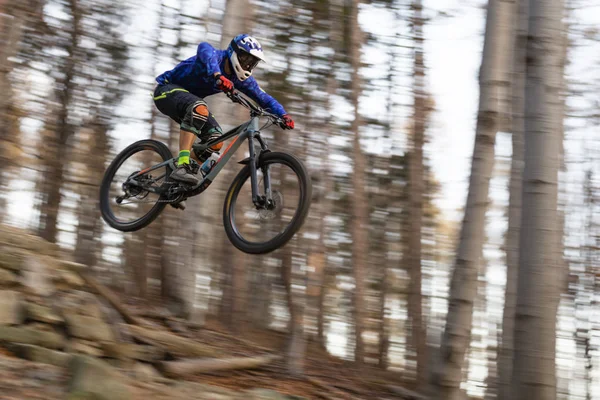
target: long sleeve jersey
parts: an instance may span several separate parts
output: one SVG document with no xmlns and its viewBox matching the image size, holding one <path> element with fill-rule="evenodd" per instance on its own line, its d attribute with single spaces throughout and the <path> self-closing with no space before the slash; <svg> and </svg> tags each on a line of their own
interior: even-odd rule
<svg viewBox="0 0 600 400">
<path fill-rule="evenodd" d="M 159 75 L 155 80 L 160 84 L 167 84 L 167 83 L 179 85 L 198 97 L 203 98 L 221 92 L 215 85 L 214 73 L 218 72 L 233 82 L 235 88 L 248 96 L 255 101 L 264 109 L 279 116 L 283 116 L 286 112 L 282 105 L 260 88 L 254 77 L 250 77 L 244 81 L 240 81 L 234 72 L 227 74 L 223 70 L 228 57 L 227 50 L 218 50 L 208 43 L 204 42 L 199 44 L 196 55 L 189 58 L 181 62 L 174 68 Z"/>
</svg>

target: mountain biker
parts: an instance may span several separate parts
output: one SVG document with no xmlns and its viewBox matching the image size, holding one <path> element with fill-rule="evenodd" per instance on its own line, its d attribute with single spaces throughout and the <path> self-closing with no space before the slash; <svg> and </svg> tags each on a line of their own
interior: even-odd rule
<svg viewBox="0 0 600 400">
<path fill-rule="evenodd" d="M 171 70 L 167 71 L 155 78 L 158 84 L 154 92 L 154 102 L 159 111 L 180 124 L 180 133 L 178 167 L 170 176 L 173 180 L 194 185 L 200 181 L 190 168 L 190 151 L 197 135 L 203 143 L 223 134 L 219 125 L 203 100 L 204 97 L 221 92 L 229 92 L 236 88 L 258 103 L 264 109 L 281 117 L 283 121 L 280 125 L 282 129 L 294 129 L 294 122 L 280 103 L 261 89 L 252 75 L 252 71 L 260 61 L 265 61 L 262 47 L 256 39 L 246 34 L 241 34 L 233 38 L 226 50 L 219 50 L 204 41 L 198 45 L 197 54 L 181 62 Z M 219 151 L 223 143 L 219 143 L 200 154 L 194 154 L 199 163 L 205 161 L 213 151 Z"/>
</svg>

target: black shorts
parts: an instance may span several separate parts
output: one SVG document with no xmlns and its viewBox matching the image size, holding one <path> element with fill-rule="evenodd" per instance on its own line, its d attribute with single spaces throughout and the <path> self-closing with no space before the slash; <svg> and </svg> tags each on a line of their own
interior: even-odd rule
<svg viewBox="0 0 600 400">
<path fill-rule="evenodd" d="M 156 86 L 154 93 L 154 102 L 159 111 L 179 124 L 182 130 L 191 132 L 200 137 L 215 134 L 221 134 L 222 130 L 218 123 L 210 111 L 206 122 L 198 120 L 192 117 L 191 111 L 195 104 L 200 102 L 204 103 L 203 99 L 189 92 L 182 87 L 174 84 L 165 84 Z"/>
</svg>

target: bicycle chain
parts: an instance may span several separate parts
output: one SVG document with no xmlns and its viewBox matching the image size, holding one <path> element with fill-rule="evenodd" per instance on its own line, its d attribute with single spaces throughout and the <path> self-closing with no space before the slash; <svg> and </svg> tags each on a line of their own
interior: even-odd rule
<svg viewBox="0 0 600 400">
<path fill-rule="evenodd" d="M 134 202 L 120 203 L 123 204 L 140 204 L 159 203 L 173 203 L 180 202 L 182 201 L 177 201 L 177 199 L 167 200 L 159 200 L 161 199 L 154 201 L 144 201 Z M 165 184 L 176 184 L 180 182 L 176 182 L 172 181 L 173 182 L 163 182 L 163 186 Z"/>
</svg>

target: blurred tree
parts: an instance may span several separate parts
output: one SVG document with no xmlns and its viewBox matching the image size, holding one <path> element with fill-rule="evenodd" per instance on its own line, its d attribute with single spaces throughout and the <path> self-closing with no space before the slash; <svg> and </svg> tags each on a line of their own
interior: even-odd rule
<svg viewBox="0 0 600 400">
<path fill-rule="evenodd" d="M 104 173 L 109 151 L 109 130 L 114 126 L 118 109 L 126 91 L 129 78 L 127 69 L 123 67 L 128 57 L 128 48 L 119 30 L 125 20 L 125 15 L 115 9 L 113 0 L 87 0 L 81 3 L 86 10 L 82 23 L 85 38 L 92 48 L 86 50 L 86 65 L 81 74 L 81 89 L 76 92 L 80 107 L 84 107 L 86 116 L 82 119 L 82 126 L 76 130 L 77 141 L 73 154 L 79 165 L 68 174 L 78 183 L 76 189 L 80 197 L 77 206 L 77 219 L 75 251 L 75 261 L 91 266 L 95 265 L 101 250 L 102 221 L 98 213 L 99 206 L 98 189 Z M 113 84 L 107 85 L 107 80 Z"/>
<path fill-rule="evenodd" d="M 56 242 L 58 231 L 57 227 L 59 209 L 61 201 L 61 189 L 64 183 L 65 167 L 64 159 L 69 150 L 68 143 L 76 130 L 70 117 L 73 112 L 71 108 L 76 86 L 76 78 L 85 59 L 85 55 L 81 46 L 83 10 L 79 0 L 69 0 L 60 3 L 69 17 L 68 21 L 58 20 L 52 28 L 57 41 L 56 46 L 66 53 L 63 58 L 55 58 L 59 63 L 55 70 L 56 74 L 54 93 L 57 103 L 56 113 L 50 112 L 46 122 L 49 135 L 48 140 L 41 142 L 43 147 L 39 149 L 39 154 L 43 154 L 43 162 L 44 168 L 39 182 L 41 199 L 39 229 L 40 236 L 51 242 Z"/>
<path fill-rule="evenodd" d="M 368 208 L 365 190 L 365 176 L 366 162 L 361 145 L 360 135 L 361 127 L 361 120 L 359 100 L 361 92 L 361 83 L 362 79 L 360 74 L 361 62 L 361 52 L 363 37 L 358 18 L 360 0 L 350 0 L 348 4 L 349 14 L 347 29 L 348 35 L 348 57 L 352 68 L 351 77 L 351 88 L 350 99 L 354 110 L 351 128 L 353 136 L 353 169 L 352 184 L 353 189 L 351 230 L 352 238 L 352 264 L 355 288 L 353 294 L 354 332 L 355 342 L 354 359 L 360 367 L 364 361 L 364 342 L 363 338 L 365 311 L 365 272 L 368 248 L 367 238 Z"/>
<path fill-rule="evenodd" d="M 560 0 L 541 1 L 530 0 L 527 48 L 527 59 L 525 101 L 525 161 L 523 177 L 522 211 L 516 312 L 515 316 L 514 357 L 512 382 L 513 398 L 518 400 L 535 398 L 556 399 L 556 316 L 561 288 L 561 257 L 556 248 L 560 234 L 557 196 L 560 144 L 562 133 L 562 109 L 564 54 L 563 48 L 565 29 L 563 24 L 564 2 Z"/>
<path fill-rule="evenodd" d="M 512 375 L 514 323 L 518 269 L 519 236 L 520 232 L 522 178 L 524 159 L 524 127 L 526 47 L 528 23 L 528 12 L 529 0 L 518 0 L 517 26 L 515 30 L 515 46 L 512 66 L 511 99 L 512 97 L 511 114 L 512 148 L 511 171 L 509 190 L 508 227 L 506 239 L 506 254 L 507 276 L 501 341 L 500 352 L 498 356 L 498 400 L 509 400 L 514 399 L 510 392 Z"/>
<path fill-rule="evenodd" d="M 3 94 L 0 98 L 0 189 L 4 190 L 5 180 L 4 175 L 8 168 L 14 165 L 15 152 L 10 150 L 17 147 L 18 139 L 16 132 L 19 126 L 15 122 L 18 113 L 14 93 L 13 85 L 10 75 L 14 67 L 13 57 L 18 54 L 23 32 L 26 28 L 32 25 L 33 21 L 39 18 L 39 5 L 32 1 L 20 2 L 12 0 L 0 4 L 0 89 Z M 4 196 L 0 196 L 0 222 L 5 216 Z"/>
<path fill-rule="evenodd" d="M 198 218 L 197 210 L 192 209 L 185 212 L 168 207 L 162 215 L 163 236 L 161 267 L 161 294 L 164 302 L 176 315 L 188 319 L 193 317 L 196 285 L 196 265 L 193 259 L 195 227 L 194 222 Z M 182 28 L 183 11 L 185 6 L 184 1 L 179 0 L 176 7 L 172 8 L 166 3 L 161 4 L 167 14 L 164 19 L 165 27 L 174 34 L 175 42 L 171 47 L 171 61 L 173 66 L 181 60 L 190 57 L 181 53 L 186 44 L 186 40 Z M 169 121 L 169 137 L 168 144 L 173 154 L 177 154 L 179 150 L 180 127 L 174 121 Z"/>
<path fill-rule="evenodd" d="M 220 265 L 225 277 L 224 286 L 222 286 L 222 301 L 220 312 L 222 321 L 226 323 L 229 328 L 235 331 L 241 331 L 243 327 L 242 323 L 246 320 L 246 305 L 248 297 L 248 272 L 245 267 L 244 257 L 242 252 L 233 247 L 225 235 L 221 235 L 221 260 Z M 243 32 L 251 32 L 254 21 L 254 6 L 250 0 L 228 0 L 226 6 L 222 24 L 221 43 L 221 48 L 226 48 L 233 37 Z M 238 120 L 249 116 L 243 108 L 233 105 L 225 98 L 225 107 L 230 110 L 227 114 L 230 120 L 225 122 L 233 125 Z M 230 175 L 224 173 L 222 179 L 226 188 L 231 181 Z M 239 161 L 243 158 L 244 152 L 239 149 L 235 159 Z"/>
<path fill-rule="evenodd" d="M 480 98 L 468 196 L 450 289 L 448 315 L 441 345 L 441 359 L 439 365 L 432 365 L 433 373 L 430 382 L 437 398 L 447 400 L 456 400 L 461 396 L 460 391 L 465 354 L 470 341 L 470 335 L 473 317 L 473 303 L 477 290 L 477 277 L 484 237 L 485 215 L 488 200 L 489 184 L 494 163 L 494 152 L 495 138 L 502 111 L 500 106 L 508 81 L 508 66 L 512 50 L 512 31 L 511 26 L 514 19 L 514 0 L 490 0 L 488 4 L 483 54 L 479 79 L 480 85 Z"/>
<path fill-rule="evenodd" d="M 426 349 L 425 345 L 426 331 L 422 313 L 422 275 L 421 271 L 422 245 L 423 194 L 424 190 L 423 150 L 427 113 L 426 107 L 427 95 L 425 87 L 424 38 L 423 28 L 424 22 L 422 1 L 416 0 L 412 4 L 413 13 L 412 24 L 414 37 L 413 82 L 413 125 L 410 150 L 409 175 L 408 179 L 409 205 L 408 209 L 410 232 L 408 236 L 408 267 L 410 272 L 409 309 L 412 330 L 411 336 L 416 355 L 417 383 L 426 381 Z"/>
</svg>

